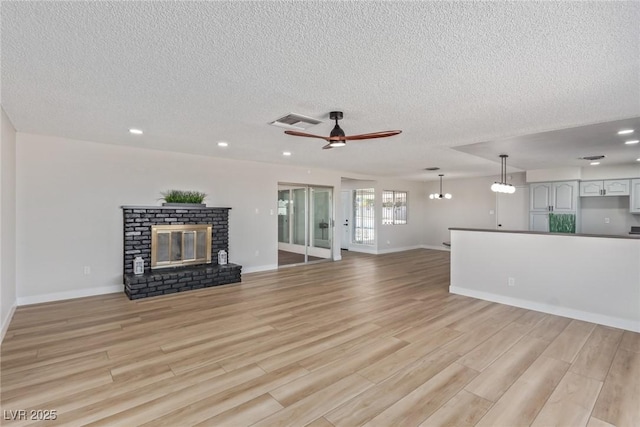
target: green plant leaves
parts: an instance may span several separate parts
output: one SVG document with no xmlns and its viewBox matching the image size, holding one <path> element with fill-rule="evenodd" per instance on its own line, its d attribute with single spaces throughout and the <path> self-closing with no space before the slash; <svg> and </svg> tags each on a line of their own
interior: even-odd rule
<svg viewBox="0 0 640 427">
<path fill-rule="evenodd" d="M 165 202 L 170 203 L 192 203 L 197 204 L 202 203 L 205 197 L 207 196 L 206 193 L 194 191 L 170 190 L 161 193 Z"/>
<path fill-rule="evenodd" d="M 576 233 L 576 214 L 557 214 L 549 213 L 549 232 L 566 233 Z"/>
</svg>

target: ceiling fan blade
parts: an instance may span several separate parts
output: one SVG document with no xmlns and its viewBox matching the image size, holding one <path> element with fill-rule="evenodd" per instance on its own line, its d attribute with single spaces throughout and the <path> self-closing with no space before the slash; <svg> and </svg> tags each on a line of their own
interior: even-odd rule
<svg viewBox="0 0 640 427">
<path fill-rule="evenodd" d="M 358 140 L 371 139 L 387 137 L 393 136 L 401 133 L 401 130 L 392 130 L 388 131 L 384 131 L 364 134 L 347 136 L 344 137 L 344 140 Z"/>
<path fill-rule="evenodd" d="M 332 144 L 328 144 L 324 146 L 323 145 L 322 149 L 331 149 L 334 148 L 330 145 Z"/>
<path fill-rule="evenodd" d="M 322 139 L 328 142 L 329 142 L 329 138 L 322 136 L 305 133 L 296 131 L 289 130 L 285 130 L 285 134 L 296 136 L 298 136 L 316 138 Z"/>
</svg>

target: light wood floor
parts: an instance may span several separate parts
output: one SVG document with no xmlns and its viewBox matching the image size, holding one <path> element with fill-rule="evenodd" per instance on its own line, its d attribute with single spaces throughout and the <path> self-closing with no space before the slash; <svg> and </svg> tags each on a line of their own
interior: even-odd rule
<svg viewBox="0 0 640 427">
<path fill-rule="evenodd" d="M 300 264 L 305 262 L 304 255 L 305 254 L 301 254 L 280 250 L 278 252 L 278 265 L 281 266 L 295 264 Z M 323 258 L 311 256 L 307 256 L 308 261 L 319 261 L 324 260 Z"/>
<path fill-rule="evenodd" d="M 345 253 L 345 260 L 244 275 L 243 283 L 132 302 L 120 294 L 95 297 L 18 308 L 2 346 L 2 407 L 5 419 L 16 410 L 56 410 L 58 419 L 45 425 L 160 426 L 363 426 L 626 426 L 640 426 L 640 335 L 594 324 L 449 294 L 449 253 L 442 251 L 419 250 L 379 256 Z M 2 421 L 6 425 L 27 425 L 33 421 Z"/>
</svg>

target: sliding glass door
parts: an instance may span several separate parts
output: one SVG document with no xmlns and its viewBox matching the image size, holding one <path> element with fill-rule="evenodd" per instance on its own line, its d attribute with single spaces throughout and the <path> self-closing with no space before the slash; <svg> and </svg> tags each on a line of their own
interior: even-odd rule
<svg viewBox="0 0 640 427">
<path fill-rule="evenodd" d="M 333 189 L 328 187 L 280 184 L 278 192 L 278 239 L 279 259 L 286 259 L 285 264 L 303 263 L 325 259 L 331 259 L 333 232 Z"/>
</svg>

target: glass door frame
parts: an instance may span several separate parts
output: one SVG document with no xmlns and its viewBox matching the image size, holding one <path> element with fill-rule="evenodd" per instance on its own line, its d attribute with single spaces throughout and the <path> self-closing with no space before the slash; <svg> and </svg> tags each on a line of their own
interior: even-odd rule
<svg viewBox="0 0 640 427">
<path fill-rule="evenodd" d="M 289 235 L 289 242 L 280 242 L 280 230 L 278 230 L 278 249 L 296 253 L 304 254 L 304 263 L 309 263 L 309 256 L 325 258 L 321 261 L 333 259 L 334 231 L 334 217 L 335 204 L 333 195 L 334 193 L 334 188 L 330 186 L 287 183 L 278 183 L 278 200 L 280 203 L 280 191 L 290 190 L 289 201 L 287 208 Z M 314 202 L 313 193 L 314 189 L 318 189 L 327 190 L 329 194 L 329 203 L 326 224 L 327 239 L 329 243 L 329 248 L 317 247 L 314 244 L 314 235 L 315 231 L 312 225 Z M 295 231 L 294 233 L 295 222 L 294 218 L 295 198 L 293 194 L 295 190 L 300 190 L 304 188 L 304 244 L 298 244 L 294 243 Z M 280 220 L 278 220 L 278 227 L 280 227 Z"/>
</svg>

